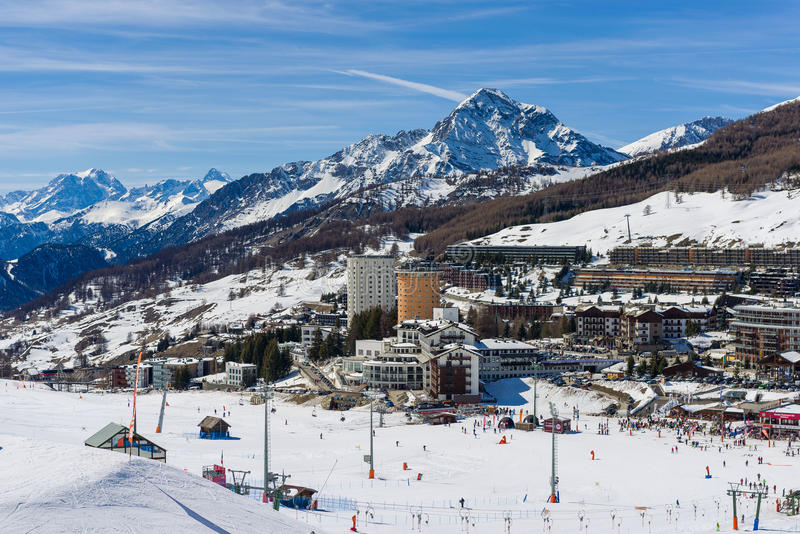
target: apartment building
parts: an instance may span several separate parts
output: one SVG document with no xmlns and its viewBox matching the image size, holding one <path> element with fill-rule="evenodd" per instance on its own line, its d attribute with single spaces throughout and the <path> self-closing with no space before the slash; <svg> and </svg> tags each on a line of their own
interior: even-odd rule
<svg viewBox="0 0 800 534">
<path fill-rule="evenodd" d="M 430 394 L 432 398 L 439 400 L 451 400 L 463 403 L 479 403 L 481 399 L 479 383 L 479 363 L 481 356 L 477 348 L 467 345 L 456 344 L 448 346 L 440 351 L 431 354 L 428 363 L 430 370 Z"/>
<path fill-rule="evenodd" d="M 535 372 L 534 364 L 545 359 L 546 354 L 529 344 L 521 341 L 506 339 L 487 338 L 481 340 L 474 345 L 481 357 L 480 366 L 480 380 L 485 383 L 507 378 L 517 378 L 534 376 Z"/>
<path fill-rule="evenodd" d="M 621 322 L 623 311 L 621 306 L 601 306 L 593 305 L 586 307 L 575 309 L 576 333 L 576 337 L 582 340 L 586 341 L 598 338 L 615 338 L 620 336 Z"/>
<path fill-rule="evenodd" d="M 443 264 L 439 266 L 440 276 L 440 281 L 455 286 L 472 290 L 481 291 L 497 287 L 501 282 L 501 276 L 496 274 L 491 274 L 486 271 L 467 268 L 461 265 L 453 265 Z"/>
<path fill-rule="evenodd" d="M 457 310 L 450 308 L 439 308 L 434 311 L 437 320 L 424 320 L 414 319 L 401 322 L 396 326 L 397 336 L 393 339 L 356 341 L 356 357 L 345 360 L 353 360 L 352 364 L 348 361 L 343 362 L 343 366 L 353 369 L 360 365 L 363 380 L 372 388 L 383 389 L 399 389 L 430 390 L 432 382 L 430 361 L 444 352 L 456 346 L 473 346 L 478 336 L 469 326 L 449 320 L 457 316 Z M 467 394 L 442 385 L 442 394 L 446 395 Z M 473 371 L 470 367 L 469 375 L 477 381 L 478 369 L 477 364 Z M 457 359 L 456 353 L 447 357 Z M 458 384 L 462 384 L 459 378 Z"/>
<path fill-rule="evenodd" d="M 394 257 L 387 255 L 355 255 L 349 257 L 347 263 L 347 314 L 348 324 L 351 324 L 353 316 L 357 314 L 375 307 L 379 307 L 386 311 L 394 309 L 397 292 L 397 282 L 394 269 Z"/>
<path fill-rule="evenodd" d="M 148 363 L 144 363 L 140 365 L 138 379 L 138 388 L 142 388 L 150 386 L 152 384 L 153 376 L 153 367 Z M 133 364 L 123 366 L 125 375 L 125 382 L 127 383 L 127 387 L 133 388 L 136 384 L 136 365 Z"/>
<path fill-rule="evenodd" d="M 407 270 L 397 270 L 398 321 L 402 322 L 406 320 L 421 319 L 433 319 L 433 309 L 441 305 L 439 281 L 439 272 L 430 270 Z"/>
<path fill-rule="evenodd" d="M 226 383 L 230 386 L 239 388 L 244 387 L 248 387 L 254 384 L 257 379 L 257 367 L 255 364 L 243 363 L 229 361 L 225 363 Z"/>
<path fill-rule="evenodd" d="M 749 281 L 750 287 L 757 292 L 768 295 L 793 295 L 800 291 L 800 273 L 787 269 L 769 269 L 761 271 L 755 271 L 750 274 Z"/>
<path fill-rule="evenodd" d="M 730 327 L 735 337 L 735 354 L 737 359 L 754 363 L 764 358 L 773 357 L 781 353 L 789 351 L 800 351 L 800 307 L 795 306 L 762 304 L 764 305 L 742 305 L 734 307 L 735 319 L 730 323 Z"/>
<path fill-rule="evenodd" d="M 587 252 L 585 246 L 532 246 L 460 244 L 456 245 L 447 245 L 446 254 L 449 260 L 465 263 L 483 259 L 495 259 L 502 262 L 515 261 L 534 262 L 555 265 L 560 265 L 566 262 L 573 263 L 584 260 Z"/>
<path fill-rule="evenodd" d="M 658 269 L 643 269 L 602 267 L 580 269 L 575 276 L 574 285 L 588 290 L 602 288 L 613 288 L 619 290 L 643 289 L 653 287 L 666 292 L 672 291 L 691 292 L 706 292 L 710 293 L 730 290 L 740 280 L 740 273 L 732 270 Z"/>
<path fill-rule="evenodd" d="M 190 377 L 195 377 L 202 376 L 202 361 L 195 358 L 159 358 L 148 361 L 152 367 L 152 384 L 155 389 L 163 389 L 171 387 L 174 385 L 175 374 L 178 369 L 183 369 L 187 371 Z"/>
<path fill-rule="evenodd" d="M 674 247 L 626 246 L 615 248 L 609 252 L 609 261 L 615 265 L 689 266 L 732 267 L 740 266 L 767 267 L 800 267 L 800 248 L 782 249 L 754 247 L 746 248 L 727 248 L 723 249 L 703 247 Z"/>
<path fill-rule="evenodd" d="M 427 364 L 428 358 L 424 357 L 420 348 L 417 344 L 406 342 L 395 342 L 390 344 L 387 351 L 381 353 L 369 360 L 365 360 L 361 364 L 364 382 L 371 388 L 383 390 L 395 389 L 428 390 L 430 385 L 430 372 Z"/>
<path fill-rule="evenodd" d="M 315 324 L 309 324 L 307 325 L 301 325 L 301 347 L 307 348 L 311 346 L 316 336 L 316 334 L 319 330 L 322 339 L 325 340 L 330 335 L 333 330 L 333 327 L 325 327 Z"/>
<path fill-rule="evenodd" d="M 660 343 L 663 339 L 663 319 L 660 314 L 652 310 L 647 310 L 631 309 L 624 314 L 621 318 L 620 338 L 623 343 L 628 346 L 634 347 L 642 345 L 654 345 Z"/>
<path fill-rule="evenodd" d="M 585 342 L 602 338 L 617 338 L 631 346 L 655 344 L 665 339 L 686 337 L 690 324 L 695 323 L 700 331 L 706 330 L 714 325 L 714 309 L 709 306 L 672 306 L 664 307 L 654 306 L 645 308 L 635 307 L 625 309 L 619 306 L 589 306 L 575 310 L 576 326 L 576 338 Z"/>
</svg>

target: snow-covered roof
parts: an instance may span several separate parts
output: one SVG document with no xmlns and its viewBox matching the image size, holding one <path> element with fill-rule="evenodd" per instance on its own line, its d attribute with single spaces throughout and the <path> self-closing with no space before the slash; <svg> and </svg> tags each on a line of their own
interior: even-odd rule
<svg viewBox="0 0 800 534">
<path fill-rule="evenodd" d="M 622 362 L 617 363 L 610 366 L 604 369 L 603 372 L 621 372 L 625 371 L 626 367 L 626 362 L 622 361 Z"/>
<path fill-rule="evenodd" d="M 491 338 L 485 338 L 476 343 L 476 348 L 480 350 L 533 350 L 536 348 L 527 343 L 511 339 Z"/>
<path fill-rule="evenodd" d="M 764 410 L 765 414 L 766 413 L 787 414 L 800 415 L 800 404 L 792 404 L 781 407 L 779 407 L 768 410 Z"/>
<path fill-rule="evenodd" d="M 720 403 L 716 402 L 711 403 L 691 405 L 681 405 L 681 408 L 685 411 L 689 413 L 695 413 L 704 410 L 713 408 L 720 407 Z"/>
<path fill-rule="evenodd" d="M 795 363 L 800 362 L 800 354 L 796 351 L 790 351 L 781 353 L 780 352 L 780 356 L 791 363 Z"/>
</svg>

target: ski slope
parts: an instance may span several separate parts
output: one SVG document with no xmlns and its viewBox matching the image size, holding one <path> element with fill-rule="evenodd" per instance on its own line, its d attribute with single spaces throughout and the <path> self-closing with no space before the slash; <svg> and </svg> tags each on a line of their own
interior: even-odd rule
<svg viewBox="0 0 800 534">
<path fill-rule="evenodd" d="M 129 394 L 83 394 L 49 391 L 41 385 L 23 389 L 20 382 L 0 381 L 0 477 L 0 513 L 13 532 L 108 532 L 348 532 L 351 515 L 358 515 L 358 532 L 380 534 L 412 531 L 412 512 L 423 514 L 421 529 L 413 522 L 414 532 L 443 534 L 467 532 L 464 517 L 469 513 L 469 533 L 493 534 L 505 533 L 504 515 L 512 516 L 512 532 L 543 532 L 542 509 L 549 509 L 554 533 L 713 533 L 719 520 L 722 532 L 730 532 L 730 500 L 725 494 L 729 481 L 760 476 L 781 490 L 797 486 L 800 456 L 785 457 L 786 442 L 778 442 L 774 448 L 758 443 L 758 452 L 739 447 L 717 453 L 717 438 L 707 451 L 680 444 L 678 455 L 669 452 L 678 443 L 672 431 L 620 432 L 615 418 L 609 421 L 610 435 L 596 434 L 597 425 L 607 419 L 587 416 L 596 400 L 582 396 L 588 392 L 563 388 L 551 397 L 562 415 L 571 416 L 573 405 L 580 410 L 579 432 L 558 437 L 560 504 L 544 503 L 549 491 L 551 435 L 508 430 L 484 432 L 482 416 L 447 426 L 407 425 L 403 414 L 387 414 L 382 429 L 375 417 L 375 481 L 368 480 L 363 456 L 369 453 L 369 412 L 365 406 L 342 414 L 277 399 L 271 425 L 271 470 L 290 475 L 289 483 L 318 489 L 321 512 L 272 511 L 252 500 L 215 487 L 198 477 L 202 466 L 223 460 L 227 468 L 250 470 L 253 484 L 261 483 L 264 407 L 250 405 L 247 398 L 234 393 L 200 391 L 169 394 L 163 434 L 155 434 L 161 395 L 151 393 L 140 396 L 138 430 L 167 450 L 167 467 L 148 461 L 130 463 L 123 454 L 83 448 L 84 439 L 112 420 L 126 425 L 130 417 Z M 214 410 L 230 424 L 233 440 L 198 440 L 196 424 L 206 415 L 214 415 Z M 777 515 L 772 494 L 762 508 L 761 529 L 796 533 L 799 520 Z M 755 501 L 739 502 L 745 528 L 751 528 Z M 510 408 L 532 411 L 528 393 Z M 458 501 L 463 497 L 469 511 L 460 511 Z M 584 529 L 579 528 L 579 512 L 585 514 Z M 757 466 L 756 456 L 764 456 L 766 464 Z M 711 469 L 712 479 L 705 479 L 705 466 Z M 707 436 L 695 436 L 703 444 L 709 444 Z M 508 445 L 497 444 L 507 434 Z M 364 512 L 372 511 L 367 524 Z"/>
<path fill-rule="evenodd" d="M 4 481 L 0 494 L 0 513 L 3 517 L 2 531 L 8 533 L 24 532 L 139 533 L 163 532 L 178 533 L 218 532 L 269 532 L 293 534 L 308 534 L 308 527 L 286 514 L 275 514 L 270 508 L 239 496 L 201 478 L 161 463 L 93 449 L 70 443 L 58 443 L 36 439 L 3 436 L 0 454 L 0 474 Z"/>
<path fill-rule="evenodd" d="M 685 241 L 717 247 L 729 247 L 761 244 L 768 247 L 797 242 L 800 234 L 800 212 L 798 208 L 798 190 L 761 191 L 744 200 L 734 200 L 730 194 L 719 191 L 714 193 L 681 194 L 678 203 L 674 193 L 662 192 L 637 203 L 613 208 L 585 212 L 567 220 L 551 223 L 522 225 L 507 228 L 485 237 L 470 242 L 476 244 L 529 246 L 534 245 L 587 245 L 595 254 L 604 253 L 618 246 L 629 244 L 626 215 L 630 215 L 630 226 L 633 245 L 650 242 L 654 246 L 676 245 Z"/>
</svg>

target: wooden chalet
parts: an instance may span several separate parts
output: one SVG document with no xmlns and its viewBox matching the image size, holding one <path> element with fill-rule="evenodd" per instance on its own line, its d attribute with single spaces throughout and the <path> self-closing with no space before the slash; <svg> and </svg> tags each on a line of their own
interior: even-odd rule
<svg viewBox="0 0 800 534">
<path fill-rule="evenodd" d="M 213 416 L 206 416 L 198 425 L 200 428 L 200 433 L 199 437 L 202 439 L 218 439 L 230 437 L 229 429 L 230 425 L 221 418 Z"/>
<path fill-rule="evenodd" d="M 725 372 L 721 369 L 701 365 L 697 362 L 686 361 L 676 365 L 674 365 L 664 368 L 663 375 L 666 377 L 680 376 L 685 377 L 702 377 L 722 375 Z"/>
</svg>

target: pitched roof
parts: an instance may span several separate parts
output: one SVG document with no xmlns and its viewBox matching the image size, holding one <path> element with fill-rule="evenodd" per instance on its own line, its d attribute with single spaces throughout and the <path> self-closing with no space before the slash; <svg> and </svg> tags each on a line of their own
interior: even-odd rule
<svg viewBox="0 0 800 534">
<path fill-rule="evenodd" d="M 212 427 L 216 425 L 221 422 L 224 426 L 230 427 L 230 425 L 221 418 L 213 416 L 205 416 L 197 426 L 204 427 Z"/>
<path fill-rule="evenodd" d="M 795 363 L 800 362 L 800 353 L 799 353 L 795 351 L 787 351 L 789 352 L 784 352 L 780 354 L 781 357 L 791 363 Z"/>
<path fill-rule="evenodd" d="M 118 423 L 110 423 L 85 440 L 85 445 L 96 447 L 100 447 L 105 443 L 110 440 L 121 432 L 128 432 L 128 428 Z"/>
</svg>

